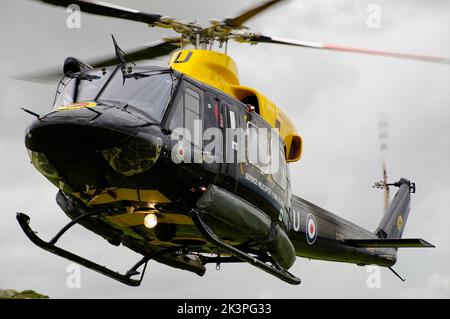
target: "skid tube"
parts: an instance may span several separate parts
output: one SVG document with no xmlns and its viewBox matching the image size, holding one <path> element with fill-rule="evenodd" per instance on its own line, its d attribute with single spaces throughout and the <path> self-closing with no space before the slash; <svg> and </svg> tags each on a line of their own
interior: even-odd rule
<svg viewBox="0 0 450 319">
<path fill-rule="evenodd" d="M 210 242 L 217 246 L 217 247 L 243 261 L 247 262 L 256 267 L 288 283 L 294 285 L 298 285 L 302 282 L 299 278 L 293 275 L 286 270 L 279 267 L 277 268 L 264 262 L 257 258 L 243 251 L 225 243 L 207 226 L 201 218 L 200 213 L 194 209 L 190 211 L 190 215 L 192 218 L 194 223 L 199 230 L 202 235 Z"/>
<path fill-rule="evenodd" d="M 41 248 L 54 254 L 69 260 L 120 282 L 127 285 L 136 287 L 140 285 L 143 280 L 148 261 L 159 256 L 170 253 L 175 252 L 174 248 L 169 248 L 158 251 L 145 256 L 124 274 L 117 272 L 70 252 L 56 246 L 55 245 L 58 240 L 65 232 L 82 219 L 100 214 L 96 212 L 92 212 L 79 216 L 71 221 L 64 227 L 48 242 L 41 239 L 31 228 L 29 224 L 31 218 L 27 215 L 22 213 L 17 213 L 16 217 L 22 229 L 28 238 L 36 245 Z M 144 265 L 140 278 L 136 279 L 131 278 L 132 276 L 139 275 L 138 268 L 143 265 Z"/>
</svg>

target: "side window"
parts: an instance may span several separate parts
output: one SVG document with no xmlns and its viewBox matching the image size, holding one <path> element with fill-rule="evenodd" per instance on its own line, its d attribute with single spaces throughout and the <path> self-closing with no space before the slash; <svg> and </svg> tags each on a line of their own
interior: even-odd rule
<svg viewBox="0 0 450 319">
<path fill-rule="evenodd" d="M 281 188 L 286 189 L 286 167 L 287 165 L 284 152 L 284 144 L 280 141 L 278 136 L 272 136 L 272 130 L 262 125 L 259 128 L 254 122 L 247 122 L 247 158 L 248 162 L 259 168 L 262 174 L 271 174 L 274 180 Z"/>
<path fill-rule="evenodd" d="M 184 87 L 180 92 L 173 106 L 172 115 L 169 126 L 172 131 L 179 128 L 185 128 L 190 134 L 190 142 L 197 147 L 201 148 L 201 141 L 203 130 L 201 122 L 201 95 L 196 91 L 188 87 Z M 187 136 L 185 136 L 186 140 Z"/>
<path fill-rule="evenodd" d="M 258 146 L 257 148 L 258 142 L 258 129 L 253 123 L 249 122 L 248 121 L 247 132 L 247 156 L 248 162 L 256 166 L 258 166 Z"/>
<path fill-rule="evenodd" d="M 178 128 L 180 128 L 184 127 L 184 113 L 183 108 L 184 110 L 184 94 L 181 94 L 175 101 L 172 107 L 172 117 L 170 121 L 170 125 L 169 126 L 172 131 Z"/>
<path fill-rule="evenodd" d="M 201 136 L 203 131 L 201 125 L 200 118 L 201 120 L 200 111 L 200 95 L 196 92 L 190 88 L 186 88 L 184 94 L 184 102 L 185 106 L 184 127 L 190 132 L 191 138 L 191 142 L 196 146 L 200 148 L 201 146 Z"/>
<path fill-rule="evenodd" d="M 219 115 L 221 115 L 221 111 L 219 107 L 219 104 L 218 99 L 215 98 L 215 95 L 205 92 L 204 97 L 205 102 L 204 103 L 204 111 L 202 119 L 203 121 L 204 130 L 205 130 L 209 128 L 216 128 L 220 127 L 219 122 Z"/>
<path fill-rule="evenodd" d="M 277 136 L 273 136 L 271 140 L 271 149 L 272 171 L 272 175 L 274 180 L 284 189 L 286 188 L 286 180 L 287 176 L 286 167 L 287 165 L 285 157 L 283 144 L 280 142 L 276 143 Z"/>
<path fill-rule="evenodd" d="M 254 165 L 260 169 L 262 174 L 268 174 L 270 171 L 270 132 L 267 128 L 263 128 L 257 127 L 253 122 L 248 122 L 247 131 L 247 158 L 248 162 Z"/>
</svg>

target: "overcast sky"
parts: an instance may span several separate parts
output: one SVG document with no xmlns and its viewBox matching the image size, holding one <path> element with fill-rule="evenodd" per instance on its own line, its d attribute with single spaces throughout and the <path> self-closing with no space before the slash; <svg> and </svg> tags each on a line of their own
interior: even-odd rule
<svg viewBox="0 0 450 319">
<path fill-rule="evenodd" d="M 382 176 L 377 134 L 377 112 L 387 112 L 390 117 L 388 162 L 391 180 L 406 177 L 417 183 L 417 193 L 412 196 L 412 206 L 404 237 L 421 237 L 436 245 L 435 249 L 405 249 L 400 251 L 395 269 L 408 280 L 403 283 L 387 270 L 382 270 L 381 289 L 369 289 L 366 284 L 368 274 L 364 266 L 298 259 L 290 271 L 302 279 L 301 286 L 291 286 L 249 265 L 223 265 L 220 272 L 211 265 L 204 277 L 151 262 L 141 288 L 131 288 L 84 268 L 81 273 L 81 289 L 69 289 L 66 284 L 68 261 L 37 248 L 24 235 L 15 219 L 15 211 L 25 212 L 31 216 L 32 227 L 44 238 L 50 238 L 68 219 L 55 202 L 56 189 L 30 165 L 24 144 L 24 131 L 33 119 L 19 109 L 24 106 L 42 114 L 50 109 L 56 84 L 46 85 L 12 80 L 13 75 L 59 67 L 68 55 L 84 59 L 113 52 L 109 34 L 114 33 L 124 51 L 174 33 L 166 30 L 148 29 L 144 24 L 82 14 L 81 29 L 67 29 L 65 10 L 29 0 L 0 1 L 0 155 L 0 289 L 33 289 L 54 298 L 243 298 L 385 298 L 450 298 L 450 105 L 450 67 L 444 65 L 277 46 L 230 45 L 229 54 L 237 62 L 242 84 L 260 90 L 286 111 L 296 125 L 304 141 L 303 160 L 290 166 L 294 193 L 370 230 L 374 230 L 382 217 L 383 194 L 370 186 Z M 358 0 L 290 0 L 248 22 L 252 30 L 279 37 L 450 57 L 450 2 L 418 0 L 398 1 Z M 211 0 L 165 1 L 111 0 L 114 4 L 206 23 L 208 19 L 228 17 L 259 1 L 215 1 Z M 125 270 L 140 257 L 122 247 L 116 248 L 81 227 L 76 227 L 59 242 L 61 246 L 119 270 Z M 366 26 L 367 8 L 372 2 L 381 8 L 381 28 L 372 30 Z M 165 65 L 168 59 L 161 59 L 151 64 Z"/>
</svg>

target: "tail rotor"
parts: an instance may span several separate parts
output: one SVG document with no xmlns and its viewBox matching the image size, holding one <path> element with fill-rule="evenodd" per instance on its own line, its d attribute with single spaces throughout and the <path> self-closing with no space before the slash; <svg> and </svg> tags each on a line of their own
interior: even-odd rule
<svg viewBox="0 0 450 319">
<path fill-rule="evenodd" d="M 374 183 L 373 188 L 379 188 L 384 190 L 384 211 L 386 214 L 390 201 L 390 194 L 388 182 L 387 163 L 388 139 L 389 117 L 387 113 L 378 113 L 378 131 L 379 145 L 382 164 L 382 180 L 378 182 Z"/>
</svg>

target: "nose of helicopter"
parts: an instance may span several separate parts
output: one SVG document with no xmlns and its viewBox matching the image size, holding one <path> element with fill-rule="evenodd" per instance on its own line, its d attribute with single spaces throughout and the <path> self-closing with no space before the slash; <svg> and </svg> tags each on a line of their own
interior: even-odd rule
<svg viewBox="0 0 450 319">
<path fill-rule="evenodd" d="M 26 141 L 26 145 L 28 149 L 39 152 L 45 150 L 60 149 L 66 145 L 70 145 L 71 148 L 82 147 L 85 149 L 104 149 L 119 144 L 125 139 L 137 134 L 137 128 L 145 124 L 146 122 L 129 113 L 113 108 L 109 109 L 100 107 L 83 107 L 52 112 L 34 122 L 27 130 Z"/>
<path fill-rule="evenodd" d="M 94 108 L 86 107 L 52 112 L 36 121 L 28 128 L 25 141 L 33 165 L 45 176 L 56 184 L 64 183 L 69 184 L 71 189 L 77 191 L 83 191 L 91 185 L 108 184 L 108 179 L 126 177 L 142 173 L 151 167 L 158 159 L 162 146 L 162 141 L 157 135 L 156 125 L 143 117 L 119 108 L 98 106 Z M 110 177 L 116 175 L 120 177 Z"/>
</svg>

